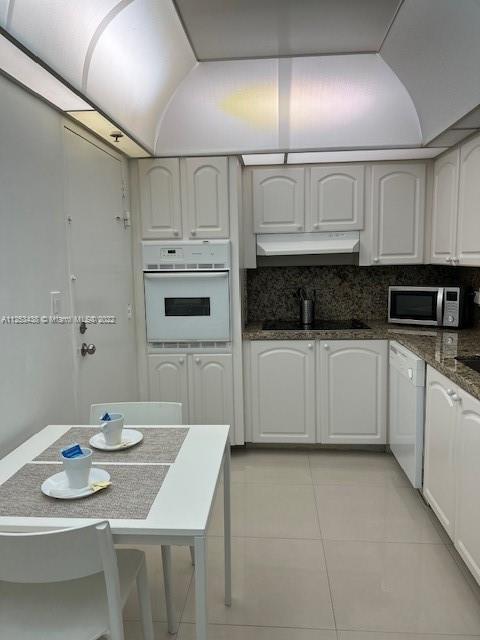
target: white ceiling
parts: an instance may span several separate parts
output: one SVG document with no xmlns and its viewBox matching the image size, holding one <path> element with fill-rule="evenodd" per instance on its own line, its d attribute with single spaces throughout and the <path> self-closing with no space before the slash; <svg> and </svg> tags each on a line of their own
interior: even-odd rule
<svg viewBox="0 0 480 640">
<path fill-rule="evenodd" d="M 341 53 L 378 52 L 402 0 L 173 0 L 198 60 L 229 59 Z"/>
</svg>

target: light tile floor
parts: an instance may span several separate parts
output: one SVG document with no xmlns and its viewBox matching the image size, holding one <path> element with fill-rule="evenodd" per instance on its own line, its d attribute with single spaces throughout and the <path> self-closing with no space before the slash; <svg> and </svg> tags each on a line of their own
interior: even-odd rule
<svg viewBox="0 0 480 640">
<path fill-rule="evenodd" d="M 223 606 L 222 488 L 218 492 L 209 533 L 209 599 L 210 640 L 457 640 L 480 639 L 480 590 L 458 558 L 450 542 L 433 515 L 413 489 L 392 456 L 378 453 L 318 451 L 310 453 L 281 450 L 248 450 L 233 453 L 232 464 L 233 601 L 231 609 Z M 193 572 L 188 548 L 174 548 L 174 596 L 179 625 L 177 640 L 195 640 Z M 147 551 L 154 610 L 156 640 L 173 639 L 166 631 L 160 552 L 151 548 Z M 142 640 L 136 599 L 132 596 L 125 610 L 127 640 Z"/>
</svg>

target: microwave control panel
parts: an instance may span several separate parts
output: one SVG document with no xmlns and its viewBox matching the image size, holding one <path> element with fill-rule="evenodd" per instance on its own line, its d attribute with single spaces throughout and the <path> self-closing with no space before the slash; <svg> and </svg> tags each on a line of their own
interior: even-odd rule
<svg viewBox="0 0 480 640">
<path fill-rule="evenodd" d="M 446 287 L 444 291 L 444 303 L 443 326 L 458 327 L 460 322 L 460 289 L 457 287 Z"/>
</svg>

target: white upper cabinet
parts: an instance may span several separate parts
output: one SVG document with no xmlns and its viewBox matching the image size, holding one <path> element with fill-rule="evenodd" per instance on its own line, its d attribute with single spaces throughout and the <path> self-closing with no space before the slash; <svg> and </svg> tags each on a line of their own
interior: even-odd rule
<svg viewBox="0 0 480 640">
<path fill-rule="evenodd" d="M 148 159 L 140 160 L 138 164 L 139 176 L 142 229 L 142 236 L 146 239 L 177 239 L 182 237 L 182 227 L 180 197 L 180 177 L 179 160 L 175 158 L 164 158 L 162 159 Z"/>
<path fill-rule="evenodd" d="M 425 436 L 424 484 L 423 491 L 426 499 L 434 511 L 449 535 L 453 540 L 455 515 L 455 444 L 457 413 L 457 389 L 449 380 L 429 366 L 427 372 L 426 405 Z"/>
<path fill-rule="evenodd" d="M 251 404 L 252 438 L 253 442 L 263 442 L 296 443 L 315 442 L 315 351 L 313 342 L 295 341 L 252 341 L 250 345 L 251 367 L 249 374 L 249 395 Z"/>
<path fill-rule="evenodd" d="M 233 425 L 234 420 L 233 409 L 233 366 L 231 354 L 218 354 L 212 355 L 198 354 L 192 356 L 190 370 L 191 382 L 190 387 L 192 391 L 191 397 L 190 418 L 192 424 L 224 424 Z"/>
<path fill-rule="evenodd" d="M 456 473 L 457 480 L 456 493 L 455 545 L 458 551 L 478 582 L 480 583 L 480 502 L 479 497 L 480 475 L 480 402 L 466 393 L 459 391 L 459 411 L 458 430 L 455 455 Z"/>
<path fill-rule="evenodd" d="M 457 242 L 457 260 L 460 265 L 480 266 L 480 137 L 476 137 L 461 146 L 460 161 L 459 196 Z"/>
<path fill-rule="evenodd" d="M 305 222 L 304 201 L 305 179 L 305 172 L 303 168 L 280 167 L 265 169 L 256 169 L 253 173 L 253 199 L 254 229 L 255 233 L 268 233 L 299 232 L 304 231 Z"/>
<path fill-rule="evenodd" d="M 372 165 L 369 198 L 369 227 L 363 235 L 360 260 L 362 264 L 423 264 L 424 246 L 425 183 L 425 164 L 396 163 Z"/>
<path fill-rule="evenodd" d="M 365 167 L 361 165 L 325 165 L 327 166 L 311 167 L 310 172 L 310 202 L 307 211 L 307 231 L 332 231 L 359 230 L 363 228 L 364 214 L 364 195 Z"/>
<path fill-rule="evenodd" d="M 184 205 L 187 228 L 184 236 L 194 239 L 199 238 L 229 238 L 229 208 L 228 185 L 228 162 L 226 157 L 208 157 L 206 158 L 188 158 L 184 161 L 182 177 Z"/>
<path fill-rule="evenodd" d="M 431 238 L 431 263 L 453 264 L 456 253 L 456 243 L 458 200 L 458 189 L 460 154 L 459 149 L 455 149 L 436 160 L 434 167 L 433 202 Z"/>
<path fill-rule="evenodd" d="M 387 406 L 387 341 L 371 340 L 357 340 L 319 341 L 319 391 L 317 398 L 320 427 L 318 440 L 326 444 L 386 444 Z"/>
</svg>

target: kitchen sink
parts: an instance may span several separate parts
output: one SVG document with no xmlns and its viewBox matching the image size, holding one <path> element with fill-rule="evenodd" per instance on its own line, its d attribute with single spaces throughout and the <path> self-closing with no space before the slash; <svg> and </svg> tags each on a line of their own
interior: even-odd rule
<svg viewBox="0 0 480 640">
<path fill-rule="evenodd" d="M 300 322 L 293 320 L 265 320 L 262 326 L 262 329 L 267 330 L 289 330 L 293 331 L 306 330 L 330 331 L 355 330 L 355 329 L 362 330 L 370 329 L 370 327 L 362 322 L 355 319 L 350 319 L 348 320 L 318 320 L 311 324 L 301 324 Z"/>
</svg>

